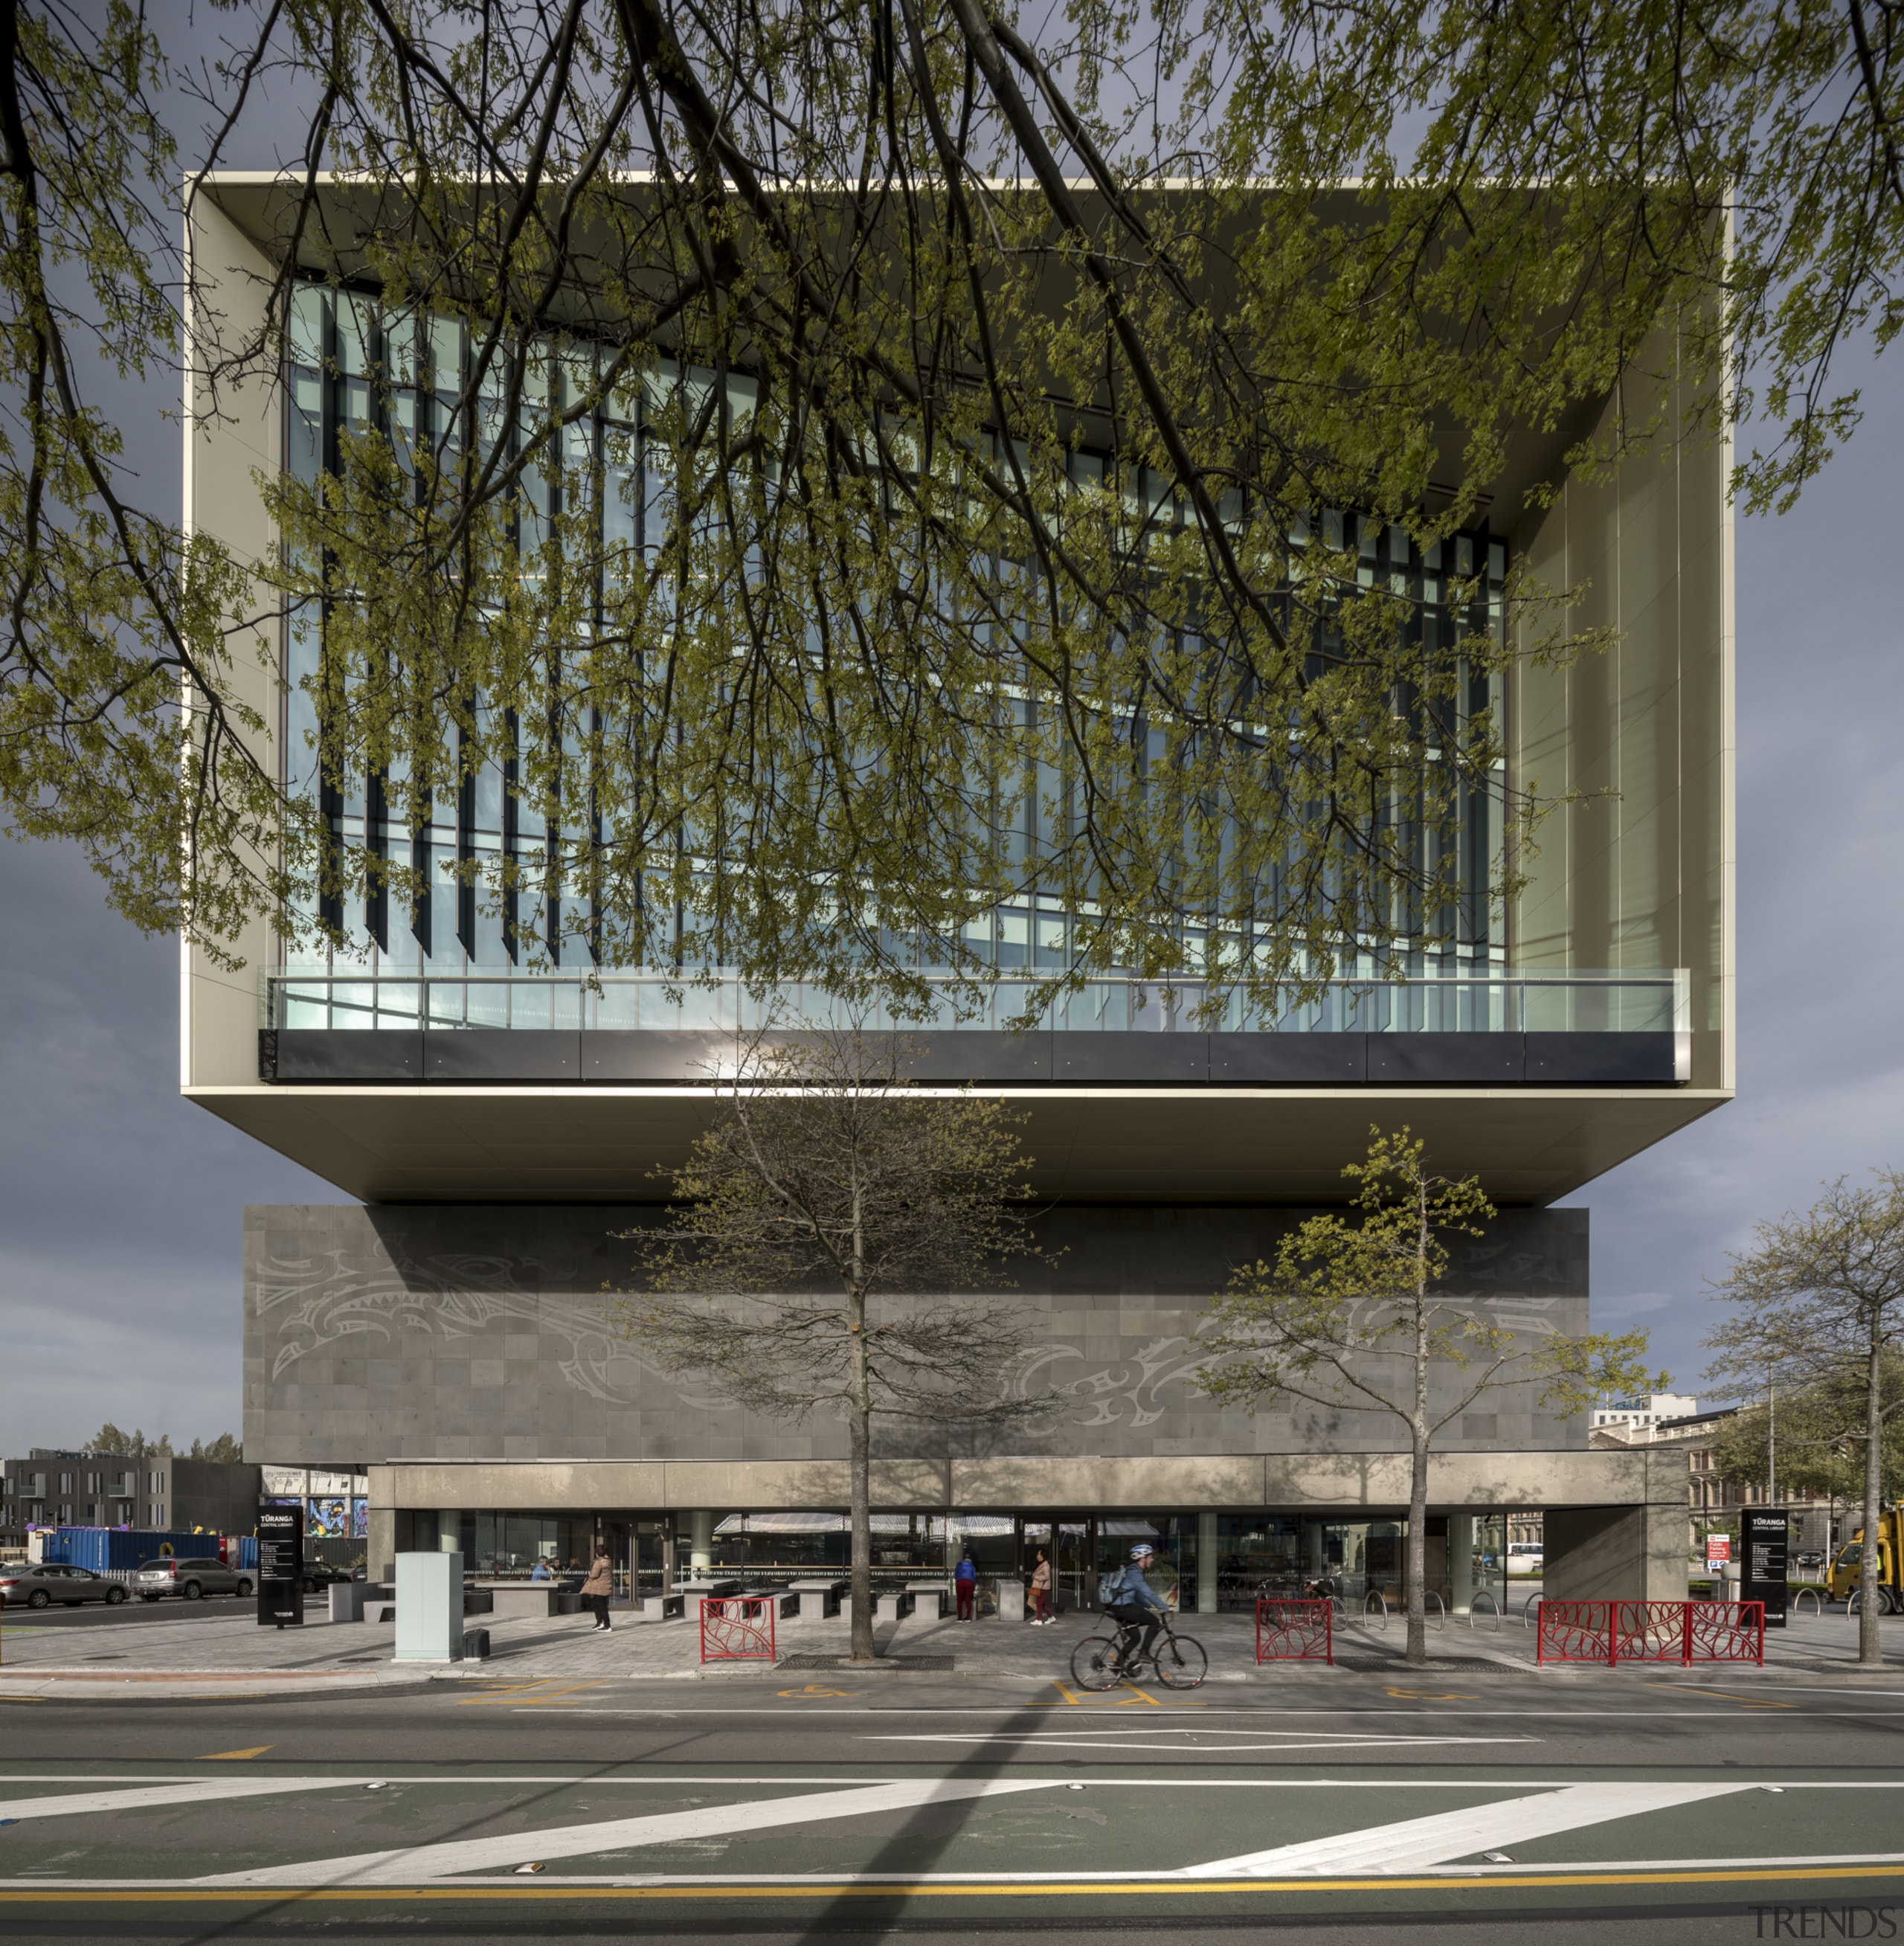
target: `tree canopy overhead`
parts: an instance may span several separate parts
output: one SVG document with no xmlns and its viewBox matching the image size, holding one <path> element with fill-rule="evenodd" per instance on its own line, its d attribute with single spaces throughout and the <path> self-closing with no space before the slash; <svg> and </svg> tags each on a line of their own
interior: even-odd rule
<svg viewBox="0 0 1904 1946">
<path fill-rule="evenodd" d="M 1847 334 L 1893 335 L 1899 215 L 1889 14 L 1733 5 L 1238 8 L 1227 0 L 1080 0 L 1045 29 L 967 0 L 720 12 L 676 0 L 229 0 L 217 58 L 187 65 L 143 13 L 37 0 L 1 26 L 0 796 L 16 831 L 79 838 L 131 916 L 225 949 L 259 909 L 306 937 L 403 938 L 434 888 L 471 950 L 481 908 L 507 953 L 918 986 L 922 965 L 986 980 L 1003 962 L 1003 906 L 1066 914 L 1048 980 L 1125 966 L 1284 1000 L 1362 953 L 1382 971 L 1482 940 L 1540 802 L 1499 772 L 1499 678 L 1517 654 L 1550 653 L 1563 593 L 1494 576 L 1486 546 L 1568 466 L 1601 469 L 1667 431 L 1703 437 L 1754 396 L 1766 442 L 1739 465 L 1750 504 L 1785 505 L 1856 421 L 1828 372 Z M 263 488 L 287 545 L 281 558 L 236 560 L 141 490 L 87 381 L 91 341 L 135 379 L 177 355 L 187 308 L 202 410 L 261 376 L 287 382 L 292 454 Z M 208 172 L 258 158 L 262 129 L 279 171 L 243 212 L 270 267 L 242 301 L 227 265 L 174 255 L 176 199 L 238 201 Z M 241 681 L 254 654 L 276 669 L 289 612 L 289 783 Z M 441 845 L 465 793 L 498 802 L 496 845 Z"/>
</svg>

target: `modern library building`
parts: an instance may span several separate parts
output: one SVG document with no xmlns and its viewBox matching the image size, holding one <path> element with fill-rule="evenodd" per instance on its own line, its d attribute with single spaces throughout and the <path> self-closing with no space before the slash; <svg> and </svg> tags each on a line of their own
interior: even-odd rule
<svg viewBox="0 0 1904 1946">
<path fill-rule="evenodd" d="M 1374 1126 L 1412 1129 L 1447 1176 L 1478 1175 L 1500 1219 L 1455 1246 L 1447 1289 L 1491 1324 L 1526 1336 L 1589 1328 L 1588 1221 L 1569 1195 L 1730 1098 L 1733 1089 L 1732 530 L 1727 446 L 1666 428 L 1659 449 L 1592 482 L 1563 474 L 1578 428 L 1511 443 L 1486 522 L 1427 552 L 1403 529 L 1322 508 L 1316 524 L 1431 616 L 1463 590 L 1457 629 L 1517 627 L 1500 597 L 1512 561 L 1584 594 L 1569 623 L 1612 642 L 1576 659 L 1527 658 L 1490 680 L 1509 780 L 1561 798 L 1511 899 L 1476 896 L 1462 939 L 1393 979 L 1341 974 L 1314 1002 L 1275 1021 L 1203 1009 L 1197 983 L 1092 977 L 1030 1030 L 1009 1028 L 1027 977 L 1066 965 L 1076 915 L 1032 893 L 984 922 L 995 1002 L 922 1032 L 918 1086 L 974 1088 L 1021 1113 L 1048 1259 L 1015 1276 L 1027 1346 L 1006 1382 L 1049 1407 L 1013 1432 L 882 1429 L 872 1466 L 875 1579 L 936 1574 L 969 1546 L 987 1579 L 1017 1577 L 1046 1549 L 1064 1602 L 1088 1605 L 1099 1571 L 1140 1535 L 1154 1539 L 1191 1607 L 1242 1605 L 1264 1583 L 1331 1576 L 1348 1599 L 1399 1584 L 1409 1467 L 1395 1421 L 1282 1400 L 1252 1413 L 1218 1404 L 1197 1385 L 1210 1299 L 1312 1209 L 1336 1203 Z M 753 1004 L 740 981 L 597 965 L 573 943 L 520 955 L 505 920 L 464 896 L 468 863 L 531 842 L 501 786 L 477 780 L 400 837 L 441 887 L 401 916 L 344 900 L 339 947 L 288 951 L 260 921 L 235 971 L 188 945 L 182 967 L 183 1090 L 191 1100 L 337 1185 L 337 1203 L 251 1209 L 243 1239 L 244 1451 L 264 1466 L 367 1474 L 372 1572 L 402 1549 L 452 1548 L 486 1574 L 582 1558 L 601 1540 L 625 1578 L 702 1566 L 767 1582 L 845 1558 L 846 1427 L 761 1418 L 654 1361 L 625 1321 L 635 1231 L 658 1220 L 656 1183 L 716 1113 L 713 1073 Z M 1509 1515 L 1544 1514 L 1550 1594 L 1683 1597 L 1686 1571 L 1684 1456 L 1589 1450 L 1587 1419 L 1552 1417 L 1526 1387 L 1491 1393 L 1443 1434 L 1429 1470 L 1429 1580 L 1457 1611 L 1500 1573 Z M 282 379 L 187 415 L 187 518 L 253 559 L 277 546 L 258 478 L 317 477 L 367 410 L 369 372 L 461 369 L 469 332 L 452 319 L 386 315 L 373 289 L 313 277 L 298 286 Z M 206 185 L 192 240 L 196 275 L 236 316 L 279 273 L 280 193 L 270 178 L 229 176 Z M 257 678 L 288 775 L 319 740 L 307 633 L 285 622 L 279 681 Z M 360 839 L 381 813 L 374 791 L 335 794 L 339 829 Z M 1467 854 L 1482 875 L 1495 848 L 1482 805 Z M 1538 480 L 1559 483 L 1539 511 L 1523 511 Z M 640 410 L 617 431 L 640 453 Z M 585 414 L 570 437 L 607 436 Z M 399 331 L 427 348 L 396 357 Z"/>
</svg>

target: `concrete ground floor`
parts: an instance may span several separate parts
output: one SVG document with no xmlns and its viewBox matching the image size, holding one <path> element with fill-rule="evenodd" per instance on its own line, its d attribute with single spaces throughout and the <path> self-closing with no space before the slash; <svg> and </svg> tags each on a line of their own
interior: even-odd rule
<svg viewBox="0 0 1904 1946">
<path fill-rule="evenodd" d="M 949 1576 L 966 1554 L 978 1567 L 980 1611 L 1014 1614 L 1042 1558 L 1057 1608 L 1092 1608 L 1098 1580 L 1142 1541 L 1156 1549 L 1157 1583 L 1175 1587 L 1183 1611 L 1206 1614 L 1251 1608 L 1258 1595 L 1330 1592 L 1353 1610 L 1399 1604 L 1403 1571 L 1409 1463 L 1405 1454 L 1338 1453 L 1111 1459 L 1051 1455 L 876 1462 L 872 1475 L 874 1578 L 882 1592 Z M 367 1561 L 373 1578 L 391 1578 L 397 1554 L 421 1550 L 458 1553 L 471 1579 L 572 1574 L 606 1550 L 623 1595 L 662 1592 L 684 1581 L 729 1580 L 751 1588 L 844 1575 L 850 1556 L 847 1470 L 842 1462 L 434 1460 L 372 1466 Z M 1548 1591 L 1560 1598 L 1683 1598 L 1687 1573 L 1683 1454 L 1544 1450 L 1435 1455 L 1429 1475 L 1428 1583 L 1451 1615 L 1506 1607 L 1505 1541 L 1516 1515 L 1535 1509 L 1544 1518 Z"/>
</svg>

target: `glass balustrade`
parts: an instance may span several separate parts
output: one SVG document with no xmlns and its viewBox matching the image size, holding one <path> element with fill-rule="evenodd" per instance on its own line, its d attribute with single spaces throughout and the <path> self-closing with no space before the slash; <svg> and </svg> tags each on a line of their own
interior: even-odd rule
<svg viewBox="0 0 1904 1946">
<path fill-rule="evenodd" d="M 651 971 L 505 974 L 473 969 L 451 974 L 270 971 L 264 976 L 262 1025 L 281 1030 L 484 1030 L 745 1033 L 766 1027 L 856 1027 L 871 1032 L 929 1033 L 1009 1031 L 1024 1018 L 1035 990 L 1026 983 L 998 981 L 974 1004 L 949 981 L 931 983 L 943 996 L 924 1018 L 907 1018 L 880 1001 L 858 1007 L 819 988 L 790 984 L 757 996 L 736 976 L 685 982 Z M 1201 983 L 1096 977 L 1052 1000 L 1033 1023 L 1035 1028 L 1086 1033 L 1468 1033 L 1686 1032 L 1690 1028 L 1690 976 L 1683 968 L 1637 971 L 1511 971 L 1328 981 L 1317 998 L 1273 1015 L 1234 992 L 1209 1010 Z"/>
</svg>

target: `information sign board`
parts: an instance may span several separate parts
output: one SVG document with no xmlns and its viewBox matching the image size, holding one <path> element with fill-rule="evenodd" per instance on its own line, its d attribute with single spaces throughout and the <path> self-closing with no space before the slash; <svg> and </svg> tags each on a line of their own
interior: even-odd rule
<svg viewBox="0 0 1904 1946">
<path fill-rule="evenodd" d="M 301 1503 L 261 1504 L 258 1508 L 258 1619 L 260 1626 L 302 1626 L 303 1558 L 304 1511 Z"/>
<path fill-rule="evenodd" d="M 1784 1509 L 1749 1508 L 1741 1509 L 1741 1599 L 1764 1603 L 1766 1627 L 1782 1627 L 1786 1625 L 1788 1590 L 1788 1521 Z"/>
</svg>

